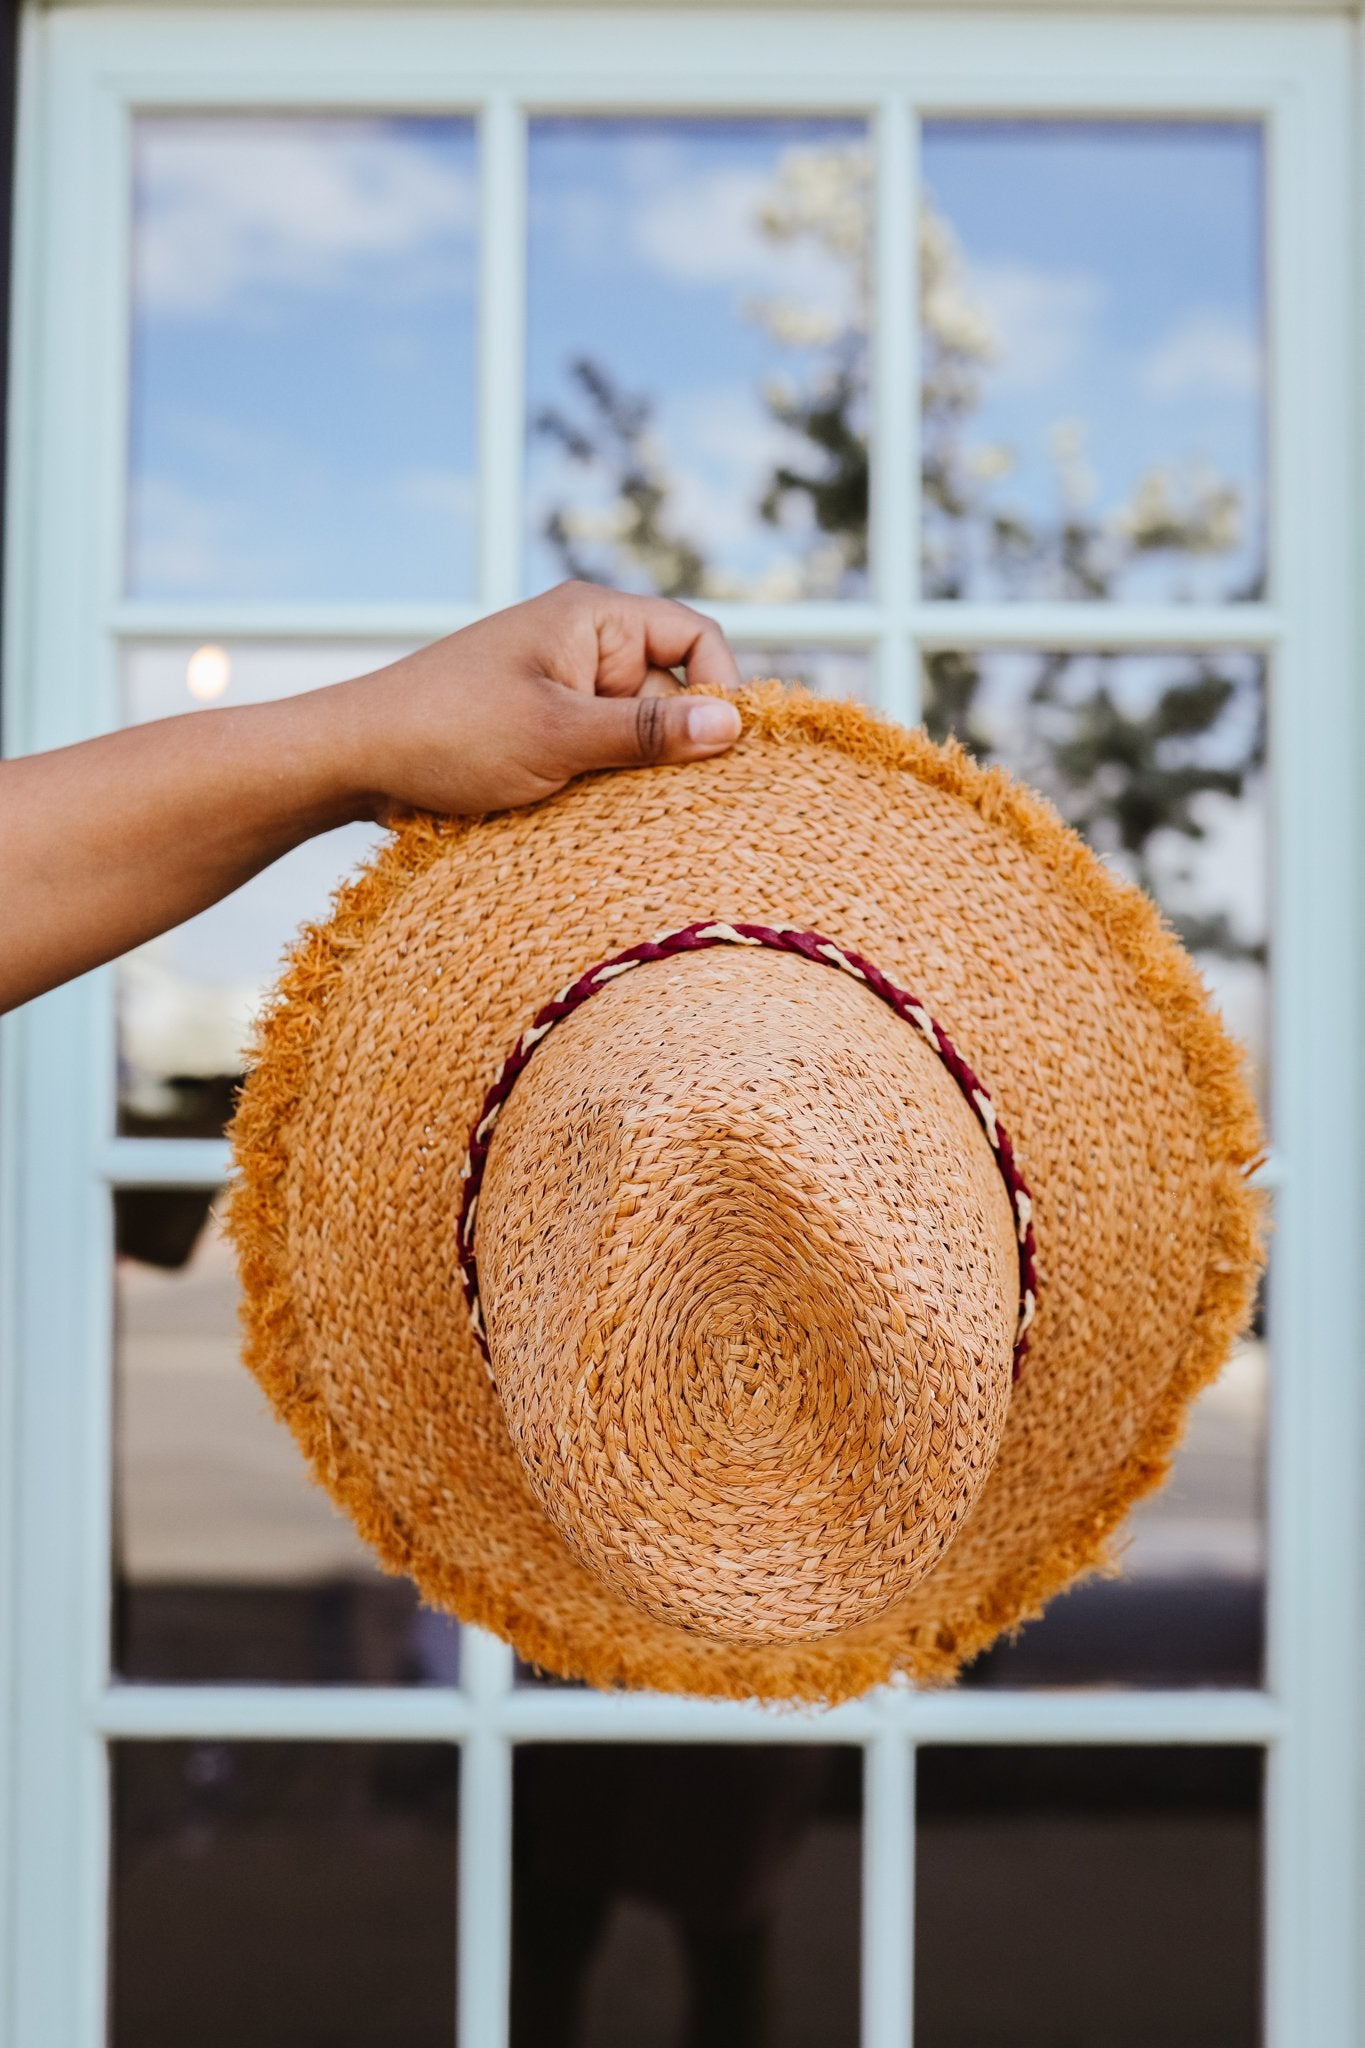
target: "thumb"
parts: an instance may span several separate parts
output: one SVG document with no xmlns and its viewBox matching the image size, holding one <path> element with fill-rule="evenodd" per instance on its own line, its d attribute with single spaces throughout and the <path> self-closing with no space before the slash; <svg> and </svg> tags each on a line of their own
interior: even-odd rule
<svg viewBox="0 0 1365 2048">
<path fill-rule="evenodd" d="M 575 695 L 571 696 L 572 715 L 565 719 L 566 769 L 571 775 L 598 768 L 680 763 L 710 757 L 728 749 L 740 735 L 741 721 L 737 707 L 721 698 L 688 694 L 621 697 Z"/>
</svg>

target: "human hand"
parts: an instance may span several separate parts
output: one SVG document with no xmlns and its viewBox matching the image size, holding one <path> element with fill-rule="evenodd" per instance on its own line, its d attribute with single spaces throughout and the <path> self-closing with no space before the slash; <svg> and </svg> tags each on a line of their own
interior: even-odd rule
<svg viewBox="0 0 1365 2048">
<path fill-rule="evenodd" d="M 740 715 L 717 696 L 684 694 L 670 671 L 680 665 L 700 692 L 726 691 L 741 680 L 720 629 L 684 605 L 573 583 L 499 613 L 368 676 L 267 703 L 213 708 L 124 729 L 53 752 L 0 762 L 0 1010 L 13 1007 L 204 910 L 304 840 L 356 818 L 388 822 L 405 809 L 477 814 L 535 802 L 587 770 L 692 760 L 722 752 L 739 736 Z"/>
<path fill-rule="evenodd" d="M 722 752 L 739 736 L 740 718 L 732 704 L 683 691 L 671 671 L 680 665 L 698 692 L 721 692 L 739 686 L 739 670 L 718 626 L 673 600 L 632 596 L 582 582 L 567 582 L 541 596 L 488 617 L 381 670 L 315 694 L 348 781 L 348 809 L 385 823 L 405 808 L 474 815 L 536 802 L 587 770 L 690 761 Z"/>
</svg>

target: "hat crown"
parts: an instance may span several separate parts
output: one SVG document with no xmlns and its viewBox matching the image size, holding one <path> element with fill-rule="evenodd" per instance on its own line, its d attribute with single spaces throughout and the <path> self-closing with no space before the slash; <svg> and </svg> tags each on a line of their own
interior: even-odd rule
<svg viewBox="0 0 1365 2048">
<path fill-rule="evenodd" d="M 783 1641 L 842 1629 L 879 1613 L 933 1567 L 962 1524 L 992 1464 L 1007 1409 L 1019 1280 L 1014 1221 L 993 1153 L 957 1086 L 918 1035 L 860 985 L 789 955 L 745 951 L 657 961 L 623 978 L 555 1027 L 511 1092 L 490 1149 L 478 1216 L 478 1254 L 491 1364 L 512 1436 L 537 1495 L 581 1561 L 656 1617 L 733 1642 Z"/>
</svg>

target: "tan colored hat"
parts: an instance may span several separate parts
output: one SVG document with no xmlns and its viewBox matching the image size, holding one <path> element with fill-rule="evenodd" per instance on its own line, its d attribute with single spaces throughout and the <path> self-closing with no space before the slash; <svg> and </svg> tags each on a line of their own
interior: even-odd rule
<svg viewBox="0 0 1365 2048">
<path fill-rule="evenodd" d="M 1105 1555 L 1124 1512 L 1163 1478 L 1191 1398 L 1216 1372 L 1249 1312 L 1259 1263 L 1258 1121 L 1240 1065 L 1192 966 L 1147 900 L 1107 871 L 1043 803 L 1003 775 L 855 708 L 766 684 L 740 696 L 746 733 L 733 752 L 699 764 L 585 779 L 538 808 L 475 821 L 411 821 L 298 945 L 264 1024 L 233 1131 L 238 1177 L 229 1211 L 244 1282 L 248 1361 L 322 1482 L 392 1570 L 409 1573 L 429 1601 L 499 1632 L 537 1665 L 594 1682 L 722 1696 L 839 1701 L 895 1674 L 940 1680 Z"/>
</svg>

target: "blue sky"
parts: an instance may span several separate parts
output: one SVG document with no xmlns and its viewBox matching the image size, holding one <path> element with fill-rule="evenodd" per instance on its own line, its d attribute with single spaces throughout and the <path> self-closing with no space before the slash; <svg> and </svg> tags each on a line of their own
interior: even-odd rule
<svg viewBox="0 0 1365 2048">
<path fill-rule="evenodd" d="M 136 152 L 129 586 L 136 594 L 318 600 L 456 598 L 473 593 L 475 139 L 468 119 L 153 117 L 139 123 Z"/>
<path fill-rule="evenodd" d="M 137 144 L 129 579 L 138 594 L 422 600 L 473 593 L 477 142 L 466 119 L 178 116 L 143 120 Z M 924 185 L 962 247 L 965 291 L 1000 339 L 973 434 L 1011 447 L 1017 467 L 996 492 L 1037 516 L 1056 506 L 1048 433 L 1061 420 L 1083 422 L 1097 513 L 1111 513 L 1152 463 L 1203 462 L 1238 485 L 1258 526 L 1261 494 L 1260 142 L 1251 125 L 942 121 L 925 128 Z M 863 133 L 853 121 L 548 119 L 531 126 L 527 410 L 573 400 L 567 365 L 588 354 L 629 391 L 652 399 L 658 455 L 673 484 L 674 520 L 737 589 L 793 596 L 797 539 L 765 527 L 754 507 L 775 461 L 804 450 L 774 422 L 763 391 L 776 374 L 801 382 L 822 360 L 819 349 L 783 345 L 755 314 L 756 301 L 779 299 L 839 324 L 850 316 L 852 272 L 806 237 L 777 243 L 758 219 L 783 165 L 819 149 L 857 150 Z M 560 572 L 538 533 L 550 505 L 600 505 L 601 487 L 534 433 L 528 451 L 528 585 L 538 588 Z M 1247 574 L 1255 548 L 1232 559 L 1146 569 L 1139 594 L 1218 596 Z"/>
</svg>

